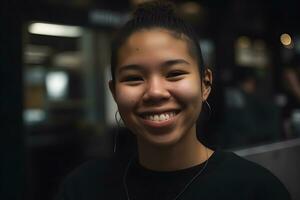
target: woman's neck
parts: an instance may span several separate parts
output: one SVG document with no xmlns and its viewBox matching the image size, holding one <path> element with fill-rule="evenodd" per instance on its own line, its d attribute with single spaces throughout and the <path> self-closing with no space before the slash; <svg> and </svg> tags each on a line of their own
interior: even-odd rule
<svg viewBox="0 0 300 200">
<path fill-rule="evenodd" d="M 188 168 L 200 164 L 208 159 L 213 152 L 213 151 L 209 149 L 199 142 L 195 134 L 187 137 L 181 139 L 183 140 L 173 145 L 163 146 L 158 146 L 139 140 L 138 139 L 139 160 L 140 164 L 146 168 L 157 171 L 173 171 Z"/>
</svg>

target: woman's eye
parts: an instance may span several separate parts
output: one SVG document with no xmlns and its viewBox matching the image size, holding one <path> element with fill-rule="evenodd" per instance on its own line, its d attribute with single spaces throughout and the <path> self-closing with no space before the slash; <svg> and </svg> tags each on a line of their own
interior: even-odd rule
<svg viewBox="0 0 300 200">
<path fill-rule="evenodd" d="M 130 76 L 123 78 L 122 82 L 123 81 L 124 82 L 138 82 L 143 81 L 143 78 L 138 76 Z"/>
<path fill-rule="evenodd" d="M 188 73 L 181 71 L 172 71 L 171 73 L 170 71 L 167 75 L 167 78 L 177 78 Z"/>
</svg>

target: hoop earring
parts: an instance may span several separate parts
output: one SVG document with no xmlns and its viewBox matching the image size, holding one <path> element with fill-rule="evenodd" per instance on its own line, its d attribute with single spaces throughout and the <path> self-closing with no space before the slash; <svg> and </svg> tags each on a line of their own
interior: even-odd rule
<svg viewBox="0 0 300 200">
<path fill-rule="evenodd" d="M 117 126 L 117 128 L 116 133 L 114 137 L 114 141 L 113 152 L 116 153 L 117 147 L 117 141 L 119 134 L 119 129 L 121 126 L 121 119 L 122 121 L 121 116 L 118 120 L 118 116 L 117 118 L 119 112 L 118 109 L 115 113 L 115 119 Z M 120 117 L 120 114 L 119 115 Z"/>
<path fill-rule="evenodd" d="M 121 122 L 122 120 L 119 112 L 118 109 L 115 113 L 115 120 L 118 127 L 121 127 Z M 118 120 L 118 113 L 120 117 L 119 118 Z"/>
<path fill-rule="evenodd" d="M 208 101 L 205 100 L 204 102 L 206 106 L 207 105 L 209 112 L 208 118 L 209 120 L 212 114 L 212 110 L 210 104 L 209 105 Z"/>
</svg>

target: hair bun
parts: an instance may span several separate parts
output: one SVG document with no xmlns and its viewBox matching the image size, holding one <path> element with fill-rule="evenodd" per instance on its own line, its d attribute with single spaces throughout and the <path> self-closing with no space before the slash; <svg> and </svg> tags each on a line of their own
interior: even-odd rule
<svg viewBox="0 0 300 200">
<path fill-rule="evenodd" d="M 133 14 L 133 17 L 136 18 L 143 18 L 163 16 L 174 16 L 176 12 L 176 7 L 174 3 L 166 1 L 161 1 L 161 0 L 159 1 L 153 1 L 144 3 L 139 5 Z"/>
</svg>

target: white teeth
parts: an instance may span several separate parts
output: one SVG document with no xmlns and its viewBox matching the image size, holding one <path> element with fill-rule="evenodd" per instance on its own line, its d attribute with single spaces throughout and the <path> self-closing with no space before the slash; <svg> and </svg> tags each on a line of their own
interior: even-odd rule
<svg viewBox="0 0 300 200">
<path fill-rule="evenodd" d="M 158 114 L 150 115 L 146 115 L 145 118 L 152 121 L 161 121 L 168 120 L 176 115 L 176 113 L 174 112 L 169 112 L 171 113 Z"/>
<path fill-rule="evenodd" d="M 165 120 L 166 120 L 170 119 L 170 115 L 166 114 L 165 116 Z"/>
<path fill-rule="evenodd" d="M 166 115 L 162 114 L 160 116 L 160 120 L 159 118 L 160 121 L 165 120 L 165 116 Z"/>
</svg>

